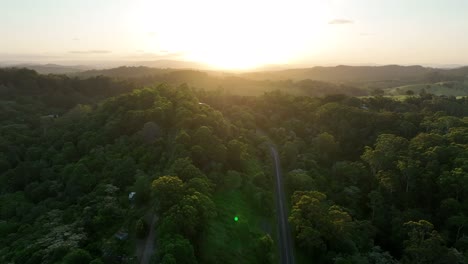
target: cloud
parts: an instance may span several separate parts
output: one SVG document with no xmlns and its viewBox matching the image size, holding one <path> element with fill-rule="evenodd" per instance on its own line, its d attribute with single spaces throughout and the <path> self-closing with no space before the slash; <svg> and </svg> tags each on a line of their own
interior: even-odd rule
<svg viewBox="0 0 468 264">
<path fill-rule="evenodd" d="M 149 32 L 147 33 L 149 37 L 156 37 L 157 35 L 157 33 L 155 32 Z"/>
<path fill-rule="evenodd" d="M 108 50 L 88 50 L 86 51 L 69 51 L 69 53 L 74 54 L 107 54 L 112 52 Z"/>
<path fill-rule="evenodd" d="M 77 38 L 74 38 L 71 40 L 75 41 L 79 41 L 81 39 Z"/>
<path fill-rule="evenodd" d="M 355 22 L 353 20 L 343 19 L 334 19 L 330 21 L 329 20 L 328 24 L 335 25 L 352 24 Z"/>
<path fill-rule="evenodd" d="M 363 33 L 358 34 L 363 37 L 366 37 L 373 36 L 376 34 L 372 33 L 367 33 L 363 32 Z"/>
</svg>

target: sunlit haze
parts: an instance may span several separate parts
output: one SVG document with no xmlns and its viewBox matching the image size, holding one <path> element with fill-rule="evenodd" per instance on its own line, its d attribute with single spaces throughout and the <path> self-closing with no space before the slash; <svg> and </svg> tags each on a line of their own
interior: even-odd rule
<svg viewBox="0 0 468 264">
<path fill-rule="evenodd" d="M 413 0 L 376 1 L 356 0 L 276 0 L 270 1 L 176 0 L 172 1 L 130 0 L 73 1 L 67 0 L 0 0 L 1 22 L 0 60 L 6 62 L 31 62 L 81 64 L 106 61 L 131 61 L 176 60 L 192 61 L 220 69 L 248 69 L 266 65 L 309 65 L 360 64 L 468 64 L 468 22 L 466 15 L 468 1 L 456 0 Z"/>
</svg>

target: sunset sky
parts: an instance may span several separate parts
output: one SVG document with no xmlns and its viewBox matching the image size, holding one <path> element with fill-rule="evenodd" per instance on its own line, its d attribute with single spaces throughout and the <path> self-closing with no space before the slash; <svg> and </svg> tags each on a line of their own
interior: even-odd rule
<svg viewBox="0 0 468 264">
<path fill-rule="evenodd" d="M 70 62 L 83 63 L 93 61 L 142 61 L 166 59 L 195 61 L 223 69 L 246 69 L 268 64 L 313 65 L 357 64 L 468 64 L 468 0 L 304 0 L 238 0 L 234 1 L 214 0 L 173 0 L 169 1 L 131 0 L 0 0 L 0 61 L 41 62 Z"/>
</svg>

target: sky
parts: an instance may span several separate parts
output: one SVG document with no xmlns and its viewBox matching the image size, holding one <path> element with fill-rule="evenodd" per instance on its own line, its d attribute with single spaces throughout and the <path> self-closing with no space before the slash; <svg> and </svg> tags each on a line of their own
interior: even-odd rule
<svg viewBox="0 0 468 264">
<path fill-rule="evenodd" d="M 348 64 L 353 65 L 410 64 L 433 65 L 468 65 L 468 1 L 464 0 L 234 0 L 71 0 L 0 0 L 0 62 L 87 63 L 103 61 L 126 61 L 181 60 L 194 61 L 222 69 L 246 69 L 266 65 L 299 65 L 304 66 Z"/>
</svg>

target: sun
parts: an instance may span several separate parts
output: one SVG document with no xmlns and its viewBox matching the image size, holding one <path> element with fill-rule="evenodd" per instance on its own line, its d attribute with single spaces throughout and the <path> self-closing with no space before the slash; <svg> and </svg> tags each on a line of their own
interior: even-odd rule
<svg viewBox="0 0 468 264">
<path fill-rule="evenodd" d="M 183 59 L 204 63 L 214 68 L 240 70 L 250 69 L 269 64 L 285 64 L 312 50 L 320 51 L 320 39 L 324 32 L 327 24 L 327 7 L 323 1 L 313 0 L 296 1 L 292 0 L 288 1 L 239 0 L 235 1 L 211 0 L 185 1 L 181 0 L 161 1 L 140 0 L 134 7 L 132 16 L 133 26 L 139 48 L 155 53 L 162 51 L 178 54 L 182 54 Z"/>
<path fill-rule="evenodd" d="M 205 63 L 214 68 L 232 70 L 239 70 L 252 69 L 269 63 L 267 58 L 262 54 L 261 50 L 257 50 L 250 47 L 244 47 L 242 43 L 233 41 L 227 44 L 221 44 L 214 46 L 206 46 L 206 48 L 192 51 L 190 55 L 187 56 L 189 60 L 199 61 Z M 280 62 L 276 55 L 272 62 Z M 281 60 L 282 63 L 285 60 Z"/>
</svg>

